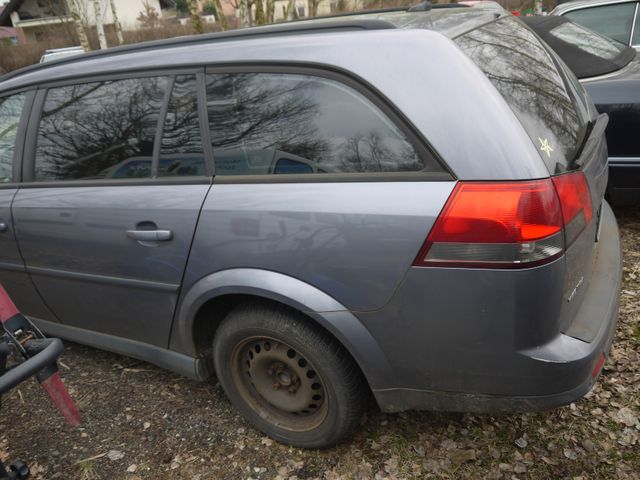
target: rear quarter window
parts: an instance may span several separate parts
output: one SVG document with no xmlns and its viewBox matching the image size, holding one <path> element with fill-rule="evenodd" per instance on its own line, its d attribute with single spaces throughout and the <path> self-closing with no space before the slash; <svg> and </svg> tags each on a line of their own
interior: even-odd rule
<svg viewBox="0 0 640 480">
<path fill-rule="evenodd" d="M 207 100 L 210 131 L 215 163 L 216 175 L 273 175 L 347 173 L 442 172 L 442 168 L 433 157 L 418 151 L 398 127 L 375 105 L 366 97 L 350 87 L 335 80 L 310 75 L 277 73 L 240 73 L 236 74 L 208 74 L 207 79 Z"/>
<path fill-rule="evenodd" d="M 575 168 L 574 160 L 587 130 L 589 120 L 588 116 L 579 105 L 579 101 L 570 92 L 564 77 L 551 55 L 535 34 L 514 18 L 506 17 L 458 37 L 455 41 L 467 56 L 481 69 L 507 102 L 525 129 L 551 174 L 556 174 Z"/>
</svg>

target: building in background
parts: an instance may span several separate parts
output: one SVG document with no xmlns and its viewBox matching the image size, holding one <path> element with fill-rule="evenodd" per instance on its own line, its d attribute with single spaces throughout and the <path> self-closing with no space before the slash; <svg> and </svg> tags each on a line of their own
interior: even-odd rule
<svg viewBox="0 0 640 480">
<path fill-rule="evenodd" d="M 344 11 L 354 11 L 363 8 L 365 3 L 364 0 L 319 0 L 317 7 L 317 15 L 320 16 L 334 14 Z M 274 0 L 274 20 L 279 21 L 286 19 L 286 12 L 289 0 Z M 309 16 L 309 2 L 306 0 L 295 0 L 294 3 L 295 12 L 294 17 L 300 18 Z"/>
<path fill-rule="evenodd" d="M 12 27 L 6 26 L 0 26 L 0 46 L 5 45 L 14 45 L 22 42 L 23 40 L 16 29 Z M 0 15 L 4 9 L 4 5 L 0 5 Z"/>
<path fill-rule="evenodd" d="M 23 35 L 26 42 L 43 41 L 47 36 L 59 33 L 63 34 L 74 28 L 71 14 L 70 2 L 74 2 L 83 21 L 88 27 L 93 27 L 97 23 L 92 0 L 10 0 L 0 12 L 0 27 L 9 27 L 14 28 Z M 173 2 L 158 0 L 113 0 L 116 8 L 118 19 L 124 29 L 135 29 L 139 27 L 138 18 L 148 5 L 152 7 L 162 16 L 162 9 Z M 108 25 L 113 23 L 109 0 L 98 0 L 104 24 Z"/>
<path fill-rule="evenodd" d="M 17 33 L 16 29 L 9 27 L 0 27 L 0 46 L 10 44 L 14 45 L 19 43 L 18 33 Z"/>
</svg>

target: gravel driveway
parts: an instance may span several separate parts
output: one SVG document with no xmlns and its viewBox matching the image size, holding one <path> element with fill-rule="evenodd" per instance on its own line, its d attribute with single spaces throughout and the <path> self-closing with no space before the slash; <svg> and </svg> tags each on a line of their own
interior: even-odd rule
<svg viewBox="0 0 640 480">
<path fill-rule="evenodd" d="M 337 448 L 321 451 L 306 451 L 282 446 L 257 432 L 236 414 L 218 385 L 198 383 L 132 359 L 69 343 L 61 371 L 81 410 L 85 424 L 79 430 L 66 426 L 33 380 L 6 395 L 0 414 L 0 460 L 21 458 L 31 464 L 35 478 L 94 479 L 338 479 L 475 478 L 491 479 L 536 478 L 640 478 L 640 241 L 640 214 L 637 209 L 620 209 L 616 212 L 620 222 L 625 252 L 624 282 L 617 338 L 598 386 L 582 401 L 550 412 L 499 416 L 418 412 L 382 415 L 372 406 L 355 437 Z"/>
</svg>

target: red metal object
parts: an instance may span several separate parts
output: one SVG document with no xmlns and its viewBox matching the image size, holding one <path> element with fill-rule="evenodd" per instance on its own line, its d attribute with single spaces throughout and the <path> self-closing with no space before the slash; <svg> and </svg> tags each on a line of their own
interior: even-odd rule
<svg viewBox="0 0 640 480">
<path fill-rule="evenodd" d="M 42 340 L 46 340 L 42 334 L 28 318 L 21 314 L 1 284 L 0 285 L 0 332 L 6 332 L 11 343 L 13 343 L 26 362 L 40 353 L 47 344 L 42 344 Z M 60 376 L 55 358 L 34 375 L 50 397 L 55 406 L 64 418 L 73 426 L 80 426 L 80 416 L 79 411 L 69 394 Z"/>
<path fill-rule="evenodd" d="M 606 357 L 605 353 L 602 353 L 592 372 L 591 376 L 595 379 L 603 368 L 606 358 Z"/>
<path fill-rule="evenodd" d="M 0 285 L 0 323 L 5 323 L 9 319 L 19 314 L 19 312 L 15 305 L 1 284 Z"/>
<path fill-rule="evenodd" d="M 80 414 L 76 405 L 70 396 L 57 370 L 50 376 L 41 382 L 42 386 L 48 394 L 56 407 L 63 417 L 67 420 L 69 424 L 75 427 L 79 426 L 81 422 Z"/>
</svg>

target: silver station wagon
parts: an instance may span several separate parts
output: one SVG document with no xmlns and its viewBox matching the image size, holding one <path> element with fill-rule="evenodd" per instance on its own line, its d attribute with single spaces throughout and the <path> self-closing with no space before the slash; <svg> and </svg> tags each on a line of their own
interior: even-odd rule
<svg viewBox="0 0 640 480">
<path fill-rule="evenodd" d="M 0 79 L 0 279 L 20 309 L 49 334 L 135 357 L 199 380 L 217 377 L 232 402 L 253 425 L 282 442 L 311 449 L 335 444 L 356 427 L 371 393 L 382 410 L 512 411 L 548 408 L 573 401 L 591 389 L 605 361 L 616 326 L 621 267 L 619 235 L 615 218 L 603 196 L 607 182 L 606 116 L 599 116 L 579 83 L 562 62 L 519 20 L 504 13 L 473 8 L 432 8 L 288 24 L 129 46 L 57 61 L 12 73 Z"/>
</svg>

